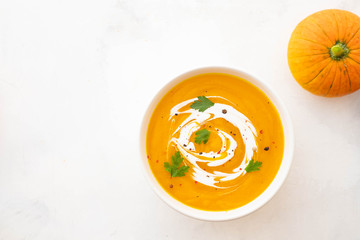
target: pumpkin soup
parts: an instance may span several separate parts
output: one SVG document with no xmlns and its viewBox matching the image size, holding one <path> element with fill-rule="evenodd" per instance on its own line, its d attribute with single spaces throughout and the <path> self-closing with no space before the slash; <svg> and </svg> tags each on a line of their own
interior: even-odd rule
<svg viewBox="0 0 360 240">
<path fill-rule="evenodd" d="M 284 150 L 284 136 L 282 124 L 278 113 L 275 107 L 266 95 L 259 89 L 245 80 L 235 76 L 221 73 L 208 73 L 195 76 L 185 80 L 174 87 L 160 100 L 151 117 L 148 127 L 146 139 L 146 148 L 149 165 L 155 177 L 161 186 L 173 197 L 179 201 L 193 208 L 210 211 L 221 211 L 234 209 L 242 206 L 250 202 L 260 195 L 270 184 L 275 177 L 280 167 Z"/>
</svg>

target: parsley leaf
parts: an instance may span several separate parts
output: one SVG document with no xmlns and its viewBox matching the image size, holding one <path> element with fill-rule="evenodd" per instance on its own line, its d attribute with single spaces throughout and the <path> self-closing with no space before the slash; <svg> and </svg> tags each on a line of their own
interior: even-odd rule
<svg viewBox="0 0 360 240">
<path fill-rule="evenodd" d="M 200 130 L 195 133 L 196 137 L 195 138 L 195 143 L 200 144 L 203 142 L 205 144 L 207 143 L 211 132 L 206 129 L 201 129 L 203 130 Z"/>
<path fill-rule="evenodd" d="M 180 167 L 180 165 L 183 161 L 183 157 L 181 155 L 179 151 L 177 151 L 172 157 L 172 167 L 169 162 L 164 162 L 164 166 L 165 170 L 169 172 L 171 175 L 171 177 L 180 177 L 185 176 L 185 173 L 189 170 L 189 166 L 184 166 L 184 165 Z"/>
<path fill-rule="evenodd" d="M 199 95 L 198 100 L 194 101 L 194 102 L 190 107 L 196 110 L 200 110 L 198 111 L 203 112 L 207 109 L 213 106 L 215 104 L 209 100 L 209 99 L 204 96 L 200 96 Z"/>
<path fill-rule="evenodd" d="M 258 168 L 262 166 L 262 162 L 258 161 L 254 162 L 254 159 L 250 160 L 250 161 L 248 165 L 245 169 L 247 173 L 260 170 L 260 169 Z"/>
</svg>

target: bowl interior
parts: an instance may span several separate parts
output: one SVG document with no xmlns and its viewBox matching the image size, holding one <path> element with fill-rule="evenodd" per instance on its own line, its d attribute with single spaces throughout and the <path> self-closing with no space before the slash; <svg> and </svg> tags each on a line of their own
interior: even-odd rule
<svg viewBox="0 0 360 240">
<path fill-rule="evenodd" d="M 142 164 L 144 168 L 145 174 L 151 186 L 158 196 L 170 206 L 176 210 L 188 216 L 202 220 L 215 221 L 223 221 L 238 218 L 246 215 L 254 211 L 262 206 L 271 199 L 281 186 L 287 175 L 291 164 L 294 147 L 294 135 L 291 120 L 287 111 L 284 105 L 275 93 L 265 84 L 254 77 L 242 71 L 223 67 L 207 67 L 190 71 L 179 76 L 171 81 L 161 89 L 151 102 L 144 116 L 140 132 L 140 151 Z M 176 85 L 186 79 L 202 73 L 222 73 L 234 75 L 244 79 L 256 86 L 266 94 L 275 106 L 280 116 L 283 126 L 285 142 L 284 153 L 281 165 L 277 174 L 272 182 L 266 190 L 253 201 L 239 208 L 227 211 L 206 211 L 193 208 L 186 205 L 178 201 L 169 195 L 158 183 L 153 175 L 147 160 L 146 147 L 146 138 L 147 128 L 152 114 L 157 104 L 168 91 Z"/>
</svg>

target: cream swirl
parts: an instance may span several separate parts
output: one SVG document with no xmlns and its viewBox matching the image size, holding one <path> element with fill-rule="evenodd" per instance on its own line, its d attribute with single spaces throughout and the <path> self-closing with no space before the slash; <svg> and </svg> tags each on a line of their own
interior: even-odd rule
<svg viewBox="0 0 360 240">
<path fill-rule="evenodd" d="M 170 143 L 174 143 L 186 160 L 185 165 L 191 165 L 193 172 L 193 179 L 198 182 L 208 186 L 219 188 L 225 188 L 214 184 L 233 180 L 247 173 L 245 169 L 257 150 L 257 146 L 255 138 L 257 135 L 255 128 L 247 117 L 231 106 L 226 104 L 216 103 L 211 107 L 202 112 L 192 109 L 181 111 L 179 110 L 198 99 L 194 98 L 185 101 L 173 107 L 170 114 L 170 120 L 177 114 L 190 114 L 171 135 Z M 245 151 L 244 156 L 241 162 L 231 173 L 227 173 L 219 171 L 209 172 L 199 167 L 198 163 L 201 162 L 207 163 L 207 166 L 212 167 L 220 166 L 233 158 L 238 144 L 231 135 L 215 127 L 215 129 L 222 142 L 222 146 L 220 150 L 216 152 L 212 151 L 208 152 L 197 152 L 194 143 L 189 141 L 191 135 L 199 129 L 205 123 L 218 118 L 225 119 L 239 129 L 243 141 L 245 146 Z M 222 98 L 215 96 L 211 96 L 207 98 Z M 179 138 L 174 135 L 179 132 Z M 226 114 L 222 112 L 225 108 Z"/>
</svg>

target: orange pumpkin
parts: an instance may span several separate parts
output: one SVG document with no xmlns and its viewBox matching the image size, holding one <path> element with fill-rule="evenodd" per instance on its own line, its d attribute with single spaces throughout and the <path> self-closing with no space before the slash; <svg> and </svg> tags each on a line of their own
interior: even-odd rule
<svg viewBox="0 0 360 240">
<path fill-rule="evenodd" d="M 341 96 L 352 93 L 360 88 L 360 18 L 356 15 L 350 12 L 343 10 L 330 9 L 317 12 L 309 16 L 299 23 L 293 32 L 288 47 L 288 63 L 293 76 L 300 85 L 307 90 L 317 95 L 329 97 L 334 97 Z"/>
</svg>

